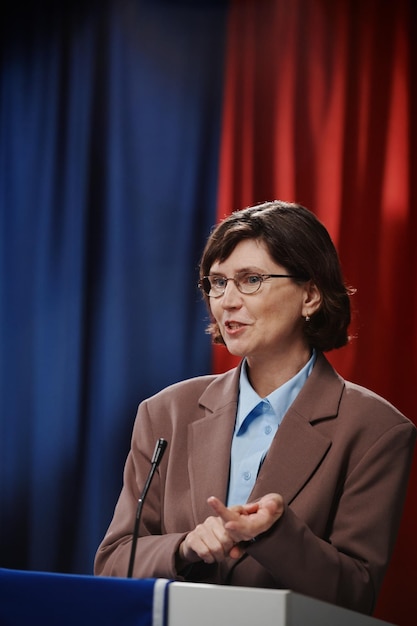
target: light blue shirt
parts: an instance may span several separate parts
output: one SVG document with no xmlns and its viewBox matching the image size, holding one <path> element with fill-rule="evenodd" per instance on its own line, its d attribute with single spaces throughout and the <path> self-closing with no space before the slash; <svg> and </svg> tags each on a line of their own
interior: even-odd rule
<svg viewBox="0 0 417 626">
<path fill-rule="evenodd" d="M 242 364 L 239 387 L 239 397 L 236 421 L 231 450 L 231 462 L 227 506 L 246 503 L 256 480 L 259 469 L 267 453 L 271 443 L 286 412 L 295 399 L 311 372 L 316 360 L 316 354 L 314 350 L 311 358 L 303 368 L 291 379 L 263 399 L 256 392 L 251 385 L 247 376 L 246 361 Z"/>
</svg>

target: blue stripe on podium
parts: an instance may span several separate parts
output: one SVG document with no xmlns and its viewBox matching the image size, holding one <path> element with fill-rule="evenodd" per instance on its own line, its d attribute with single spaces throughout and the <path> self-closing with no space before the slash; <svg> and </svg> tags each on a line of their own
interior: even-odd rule
<svg viewBox="0 0 417 626">
<path fill-rule="evenodd" d="M 169 581 L 162 579 L 131 579 L 72 575 L 0 569 L 0 625 L 5 626 L 26 626 L 42 624 L 42 626 L 92 626 L 98 624 L 102 626 L 164 626 L 166 610 L 166 590 Z"/>
</svg>

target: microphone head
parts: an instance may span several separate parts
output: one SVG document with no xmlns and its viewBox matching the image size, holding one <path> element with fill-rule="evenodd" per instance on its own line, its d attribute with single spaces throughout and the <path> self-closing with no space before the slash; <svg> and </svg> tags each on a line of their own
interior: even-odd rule
<svg viewBox="0 0 417 626">
<path fill-rule="evenodd" d="M 161 438 L 160 437 L 156 443 L 156 444 L 152 459 L 152 464 L 153 464 L 157 467 L 159 464 L 162 458 L 168 444 L 168 443 L 165 439 Z"/>
</svg>

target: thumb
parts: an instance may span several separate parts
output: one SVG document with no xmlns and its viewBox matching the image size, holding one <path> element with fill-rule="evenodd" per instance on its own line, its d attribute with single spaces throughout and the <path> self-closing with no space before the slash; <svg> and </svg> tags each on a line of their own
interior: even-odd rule
<svg viewBox="0 0 417 626">
<path fill-rule="evenodd" d="M 233 546 L 229 552 L 229 557 L 236 560 L 240 558 L 244 555 L 245 551 L 244 549 L 237 544 Z"/>
</svg>

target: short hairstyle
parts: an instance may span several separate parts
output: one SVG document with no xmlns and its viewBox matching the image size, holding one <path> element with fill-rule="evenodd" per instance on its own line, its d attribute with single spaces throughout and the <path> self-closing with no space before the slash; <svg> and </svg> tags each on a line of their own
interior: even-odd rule
<svg viewBox="0 0 417 626">
<path fill-rule="evenodd" d="M 216 226 L 209 237 L 202 255 L 200 266 L 200 279 L 209 274 L 214 261 L 222 262 L 226 260 L 241 241 L 251 239 L 263 242 L 273 260 L 285 268 L 288 273 L 313 281 L 321 293 L 322 301 L 319 308 L 304 325 L 304 332 L 310 347 L 322 351 L 328 351 L 346 345 L 349 339 L 348 328 L 351 319 L 350 296 L 355 291 L 345 285 L 337 252 L 328 232 L 324 226 L 311 211 L 298 204 L 275 200 L 246 208 L 232 213 Z M 224 343 L 216 322 L 212 319 L 207 331 L 212 337 L 213 343 Z M 207 306 L 210 312 L 210 298 L 204 294 Z M 302 279 L 292 279 L 299 283 L 306 282 Z"/>
</svg>

